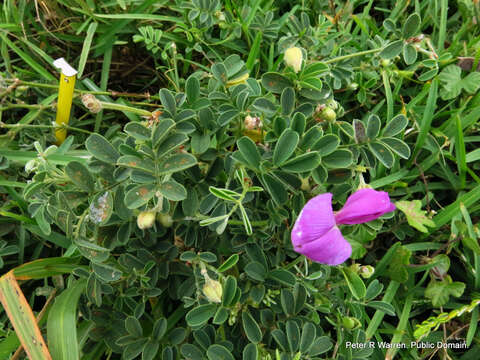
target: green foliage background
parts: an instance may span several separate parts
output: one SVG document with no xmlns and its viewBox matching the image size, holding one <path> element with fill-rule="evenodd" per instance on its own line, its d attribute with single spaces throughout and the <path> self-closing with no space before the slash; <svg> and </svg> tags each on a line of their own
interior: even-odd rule
<svg viewBox="0 0 480 360">
<path fill-rule="evenodd" d="M 431 357 L 475 360 L 480 347 L 477 329 L 480 282 L 479 210 L 480 188 L 480 143 L 479 6 L 475 1 L 276 1 L 270 0 L 118 1 L 68 0 L 36 2 L 4 0 L 0 18 L 0 268 L 26 280 L 21 287 L 35 312 L 48 311 L 39 322 L 53 359 L 325 359 L 417 359 Z M 336 268 L 313 263 L 291 250 L 290 231 L 305 202 L 319 193 L 332 192 L 335 210 L 364 182 L 379 190 L 388 191 L 398 210 L 365 224 L 341 228 L 354 250 L 351 260 Z M 67 140 L 55 146 L 55 105 L 59 77 L 51 62 L 61 56 L 79 70 Z M 20 344 L 3 309 L 0 313 L 0 358 L 9 358 Z M 467 346 L 459 350 L 409 348 L 411 342 L 448 342 L 460 337 Z M 297 73 L 282 60 L 285 50 L 294 45 L 303 50 L 303 67 Z M 407 343 L 407 349 L 350 348 L 347 342 Z M 137 225 L 138 214 L 147 210 L 156 212 L 155 225 L 142 231 Z M 102 110 L 93 113 L 81 103 L 87 93 Z M 251 129 L 247 117 L 256 123 Z"/>
</svg>

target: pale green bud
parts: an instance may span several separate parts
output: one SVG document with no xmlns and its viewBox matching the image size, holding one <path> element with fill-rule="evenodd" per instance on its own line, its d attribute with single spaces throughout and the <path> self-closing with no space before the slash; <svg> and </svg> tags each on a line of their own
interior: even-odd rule
<svg viewBox="0 0 480 360">
<path fill-rule="evenodd" d="M 303 55 L 301 49 L 297 47 L 291 47 L 285 51 L 284 58 L 286 65 L 292 67 L 295 73 L 298 73 L 301 69 L 303 61 Z"/>
<path fill-rule="evenodd" d="M 222 298 L 222 295 L 223 291 L 221 283 L 219 281 L 213 280 L 206 275 L 205 278 L 205 284 L 203 288 L 203 292 L 204 294 L 210 302 L 220 303 Z"/>
<path fill-rule="evenodd" d="M 374 273 L 375 271 L 374 267 L 373 267 L 369 265 L 365 265 L 360 267 L 360 271 L 359 272 L 361 276 L 365 279 L 367 279 L 371 277 Z"/>
<path fill-rule="evenodd" d="M 137 224 L 140 229 L 147 229 L 152 227 L 155 221 L 155 219 L 156 215 L 154 211 L 142 211 L 137 217 Z"/>
</svg>

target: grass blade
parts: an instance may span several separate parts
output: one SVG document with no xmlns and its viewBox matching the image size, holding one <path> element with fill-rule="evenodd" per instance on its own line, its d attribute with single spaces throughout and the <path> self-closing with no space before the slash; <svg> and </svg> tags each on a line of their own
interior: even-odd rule
<svg viewBox="0 0 480 360">
<path fill-rule="evenodd" d="M 430 87 L 426 105 L 423 116 L 422 121 L 420 125 L 420 132 L 416 142 L 414 150 L 412 155 L 408 163 L 409 168 L 421 148 L 424 144 L 427 136 L 430 129 L 431 125 L 434 115 L 438 94 L 438 80 L 434 79 L 431 84 Z"/>
<path fill-rule="evenodd" d="M 10 41 L 6 35 L 0 33 L 0 38 L 21 58 L 34 70 L 46 80 L 52 81 L 56 81 L 56 78 L 51 74 L 43 67 L 38 63 L 29 55 L 16 46 L 13 42 Z"/>
<path fill-rule="evenodd" d="M 81 294 L 82 294 L 86 285 L 86 281 L 77 281 L 74 285 L 63 291 L 61 295 L 57 297 L 49 313 L 47 324 L 47 333 L 49 346 L 54 360 L 79 360 L 79 349 L 77 339 L 77 330 L 76 325 L 77 321 L 77 304 Z"/>
<path fill-rule="evenodd" d="M 94 22 L 93 23 L 92 22 L 87 30 L 87 34 L 84 41 L 78 67 L 78 72 L 77 77 L 80 78 L 82 77 L 90 49 L 94 34 L 98 25 L 98 23 Z"/>
<path fill-rule="evenodd" d="M 42 336 L 34 315 L 25 297 L 18 284 L 12 270 L 0 278 L 0 300 L 9 318 L 26 353 L 31 360 L 43 360 L 52 359 Z"/>
</svg>

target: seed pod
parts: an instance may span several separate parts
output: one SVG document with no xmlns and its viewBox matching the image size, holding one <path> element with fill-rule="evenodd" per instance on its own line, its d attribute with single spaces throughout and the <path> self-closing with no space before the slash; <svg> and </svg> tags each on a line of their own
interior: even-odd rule
<svg viewBox="0 0 480 360">
<path fill-rule="evenodd" d="M 292 67 L 295 73 L 297 73 L 301 70 L 303 59 L 303 55 L 301 49 L 297 47 L 291 47 L 285 51 L 284 58 L 286 65 Z"/>
<path fill-rule="evenodd" d="M 94 95 L 90 94 L 83 94 L 81 98 L 83 104 L 89 111 L 93 113 L 97 113 L 101 111 L 102 110 L 102 106 L 100 102 Z"/>
<path fill-rule="evenodd" d="M 138 215 L 137 220 L 137 224 L 140 229 L 146 229 L 151 228 L 154 224 L 156 215 L 154 211 L 143 211 Z"/>
</svg>

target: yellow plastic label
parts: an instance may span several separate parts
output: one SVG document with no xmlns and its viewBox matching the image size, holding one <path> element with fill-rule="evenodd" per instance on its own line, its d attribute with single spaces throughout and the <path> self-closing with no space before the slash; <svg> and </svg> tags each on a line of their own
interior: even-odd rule
<svg viewBox="0 0 480 360">
<path fill-rule="evenodd" d="M 63 58 L 55 60 L 54 65 L 61 70 L 57 107 L 56 124 L 61 125 L 68 124 L 70 116 L 75 83 L 77 71 L 70 66 Z M 66 139 L 67 133 L 66 129 L 58 129 L 54 132 L 59 145 Z"/>
</svg>

